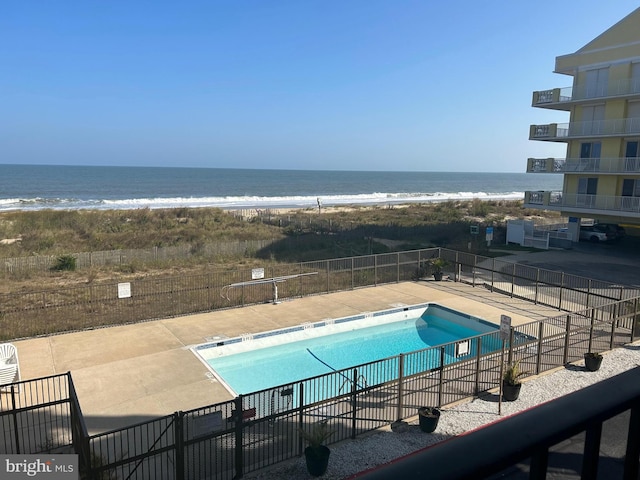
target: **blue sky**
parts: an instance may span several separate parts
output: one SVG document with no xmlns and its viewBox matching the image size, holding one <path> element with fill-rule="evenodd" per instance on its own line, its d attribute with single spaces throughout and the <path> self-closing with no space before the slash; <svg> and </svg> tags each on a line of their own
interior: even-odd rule
<svg viewBox="0 0 640 480">
<path fill-rule="evenodd" d="M 500 1 L 447 1 L 308 0 L 254 1 L 23 0 L 3 2 L 0 15 L 0 164 L 116 165 L 348 170 L 525 172 L 527 157 L 565 156 L 565 146 L 527 140 L 529 124 L 568 121 L 568 114 L 531 108 L 532 91 L 571 85 L 571 78 L 553 73 L 556 56 L 574 52 L 637 8 L 636 0 Z"/>
</svg>

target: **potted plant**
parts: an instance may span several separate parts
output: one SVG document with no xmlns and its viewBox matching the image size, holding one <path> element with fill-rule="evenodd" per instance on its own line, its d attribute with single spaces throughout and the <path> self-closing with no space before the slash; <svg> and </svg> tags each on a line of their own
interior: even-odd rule
<svg viewBox="0 0 640 480">
<path fill-rule="evenodd" d="M 600 368 L 602 361 L 603 357 L 600 353 L 594 352 L 586 352 L 584 354 L 585 366 L 586 370 L 591 371 L 596 371 Z"/>
<path fill-rule="evenodd" d="M 441 281 L 443 276 L 443 271 L 444 267 L 448 265 L 448 262 L 444 259 L 440 257 L 436 257 L 438 258 L 433 258 L 429 260 L 429 264 L 431 272 L 433 276 L 436 281 Z"/>
<path fill-rule="evenodd" d="M 304 451 L 307 469 L 312 476 L 320 476 L 324 474 L 328 468 L 328 464 L 330 453 L 330 449 L 323 443 L 335 432 L 328 427 L 327 419 L 313 425 L 311 429 L 307 431 L 300 429 L 302 437 L 309 443 Z"/>
<path fill-rule="evenodd" d="M 419 424 L 421 431 L 427 433 L 431 433 L 436 430 L 441 413 L 440 409 L 436 407 L 421 407 L 418 410 Z"/>
<path fill-rule="evenodd" d="M 503 372 L 502 383 L 502 399 L 505 401 L 514 401 L 518 399 L 521 387 L 520 377 L 525 374 L 520 368 L 520 361 L 518 361 L 508 364 Z"/>
</svg>

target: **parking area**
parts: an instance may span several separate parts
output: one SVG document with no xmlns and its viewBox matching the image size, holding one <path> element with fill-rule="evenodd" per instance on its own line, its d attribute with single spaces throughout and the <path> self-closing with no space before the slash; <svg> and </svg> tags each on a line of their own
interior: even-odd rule
<svg viewBox="0 0 640 480">
<path fill-rule="evenodd" d="M 502 259 L 554 271 L 562 271 L 566 273 L 618 284 L 636 287 L 640 286 L 640 237 L 627 236 L 627 237 L 615 243 L 593 243 L 586 241 L 574 243 L 572 249 L 565 249 L 517 253 Z"/>
</svg>

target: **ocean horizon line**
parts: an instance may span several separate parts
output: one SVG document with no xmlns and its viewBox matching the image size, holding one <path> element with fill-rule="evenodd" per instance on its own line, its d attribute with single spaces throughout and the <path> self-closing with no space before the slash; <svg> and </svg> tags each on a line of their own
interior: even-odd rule
<svg viewBox="0 0 640 480">
<path fill-rule="evenodd" d="M 99 165 L 77 164 L 26 164 L 0 163 L 0 167 L 4 166 L 11 167 L 39 167 L 104 168 L 160 169 L 192 169 L 240 171 L 299 172 L 327 172 L 350 173 L 399 173 L 403 174 L 410 173 L 430 174 L 428 173 L 443 174 L 503 174 L 507 175 L 525 173 L 521 171 L 459 171 L 437 170 L 366 170 L 360 169 L 356 170 L 350 169 L 313 169 L 291 168 L 266 168 L 244 167 L 194 166 L 160 165 Z"/>
</svg>

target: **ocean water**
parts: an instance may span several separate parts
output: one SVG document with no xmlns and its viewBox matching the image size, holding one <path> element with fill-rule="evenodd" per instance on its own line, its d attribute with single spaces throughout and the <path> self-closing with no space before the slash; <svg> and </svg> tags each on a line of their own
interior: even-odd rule
<svg viewBox="0 0 640 480">
<path fill-rule="evenodd" d="M 7 165 L 0 165 L 0 211 L 52 209 L 119 209 L 197 207 L 216 207 L 224 209 L 252 209 L 317 207 L 319 200 L 322 206 L 355 205 L 382 205 L 419 202 L 433 202 L 458 199 L 522 199 L 526 190 L 562 190 L 562 176 L 518 173 L 466 173 L 272 170 L 200 168 Z"/>
</svg>

